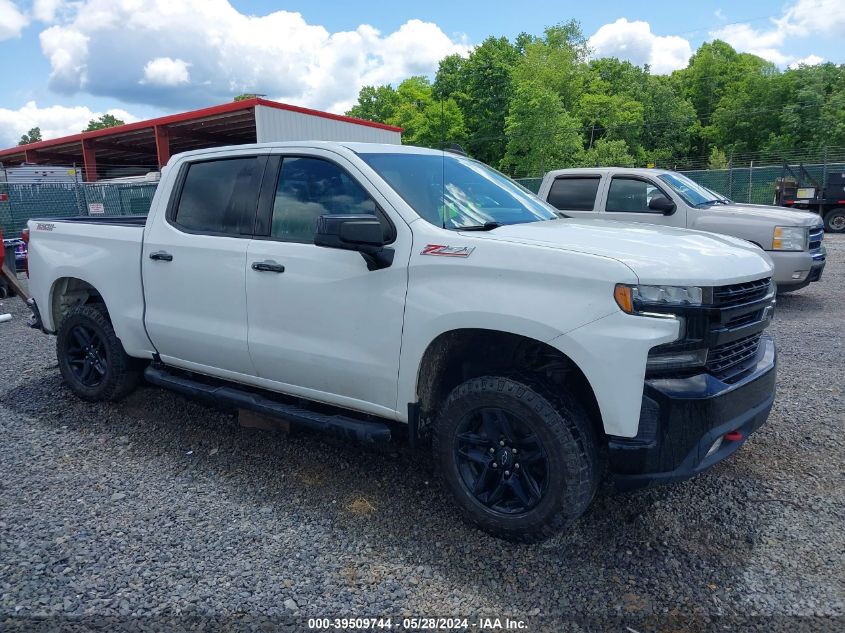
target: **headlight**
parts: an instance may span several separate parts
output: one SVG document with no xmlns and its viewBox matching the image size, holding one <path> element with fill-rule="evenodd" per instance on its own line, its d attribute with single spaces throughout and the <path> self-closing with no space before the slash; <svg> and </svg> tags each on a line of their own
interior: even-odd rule
<svg viewBox="0 0 845 633">
<path fill-rule="evenodd" d="M 648 311 L 635 309 L 635 303 L 649 304 L 657 306 L 702 306 L 703 292 L 702 287 L 692 286 L 633 285 L 617 284 L 614 290 L 614 298 L 621 309 L 628 314 L 644 314 Z"/>
<path fill-rule="evenodd" d="M 774 228 L 773 237 L 773 250 L 792 251 L 802 251 L 807 248 L 808 238 L 808 229 L 805 227 L 790 227 L 778 226 Z"/>
</svg>

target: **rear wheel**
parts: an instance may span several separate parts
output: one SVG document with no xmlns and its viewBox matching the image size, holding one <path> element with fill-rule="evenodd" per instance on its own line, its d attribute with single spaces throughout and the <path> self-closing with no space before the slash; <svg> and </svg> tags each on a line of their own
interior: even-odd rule
<svg viewBox="0 0 845 633">
<path fill-rule="evenodd" d="M 825 228 L 826 232 L 837 233 L 845 232 L 845 208 L 835 208 L 830 211 L 824 216 Z"/>
<path fill-rule="evenodd" d="M 57 355 L 60 371 L 66 383 L 75 394 L 84 400 L 93 401 L 118 400 L 129 394 L 137 385 L 140 379 L 140 370 L 136 361 L 127 355 L 103 309 L 92 305 L 80 305 L 64 318 L 57 335 Z"/>
<path fill-rule="evenodd" d="M 470 380 L 460 385 L 451 393 L 435 426 L 433 437 L 434 457 L 446 487 L 454 498 L 464 518 L 491 534 L 513 541 L 530 542 L 545 539 L 574 521 L 586 510 L 596 491 L 599 475 L 596 441 L 585 412 L 577 403 L 567 397 L 555 398 L 536 385 L 503 377 L 483 377 Z"/>
</svg>

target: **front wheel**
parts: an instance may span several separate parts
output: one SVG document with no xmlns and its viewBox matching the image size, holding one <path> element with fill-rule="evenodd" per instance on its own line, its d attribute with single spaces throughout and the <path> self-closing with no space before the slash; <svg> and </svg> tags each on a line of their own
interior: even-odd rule
<svg viewBox="0 0 845 633">
<path fill-rule="evenodd" d="M 60 371 L 66 383 L 77 396 L 88 401 L 120 400 L 134 390 L 140 379 L 140 371 L 135 360 L 127 355 L 104 310 L 93 305 L 80 305 L 72 310 L 63 320 L 57 334 L 57 355 Z"/>
<path fill-rule="evenodd" d="M 435 425 L 433 436 L 434 459 L 447 489 L 454 498 L 464 518 L 493 535 L 517 542 L 535 542 L 547 538 L 576 520 L 586 510 L 594 495 L 600 478 L 596 442 L 587 415 L 577 403 L 564 395 L 554 398 L 538 386 L 502 377 L 481 377 L 464 382 L 451 393 Z"/>
<path fill-rule="evenodd" d="M 845 232 L 845 208 L 835 208 L 830 211 L 824 216 L 825 230 L 832 233 L 838 233 Z"/>
</svg>

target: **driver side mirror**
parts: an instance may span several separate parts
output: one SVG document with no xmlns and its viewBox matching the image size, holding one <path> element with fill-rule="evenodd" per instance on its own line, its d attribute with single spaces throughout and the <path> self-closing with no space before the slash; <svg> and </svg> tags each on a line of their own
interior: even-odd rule
<svg viewBox="0 0 845 633">
<path fill-rule="evenodd" d="M 372 271 L 388 267 L 392 264 L 394 253 L 393 249 L 385 247 L 384 230 L 379 220 L 373 215 L 325 214 L 318 218 L 314 244 L 323 247 L 357 251 L 361 253 L 367 263 L 368 269 Z"/>
<path fill-rule="evenodd" d="M 675 203 L 665 196 L 663 195 L 657 195 L 650 200 L 648 206 L 649 210 L 652 211 L 668 215 L 675 211 L 676 207 Z"/>
</svg>

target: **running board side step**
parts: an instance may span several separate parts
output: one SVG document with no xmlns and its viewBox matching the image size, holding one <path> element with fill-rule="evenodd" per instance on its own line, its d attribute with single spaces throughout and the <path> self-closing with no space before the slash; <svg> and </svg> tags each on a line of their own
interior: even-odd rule
<svg viewBox="0 0 845 633">
<path fill-rule="evenodd" d="M 367 443 L 385 443 L 391 440 L 391 431 L 385 423 L 357 419 L 340 415 L 315 412 L 293 405 L 283 403 L 228 385 L 214 385 L 192 379 L 187 376 L 173 373 L 158 367 L 148 366 L 144 372 L 145 379 L 151 383 L 190 396 L 283 419 L 293 424 L 313 430 L 332 434 L 347 439 L 351 439 Z"/>
</svg>

